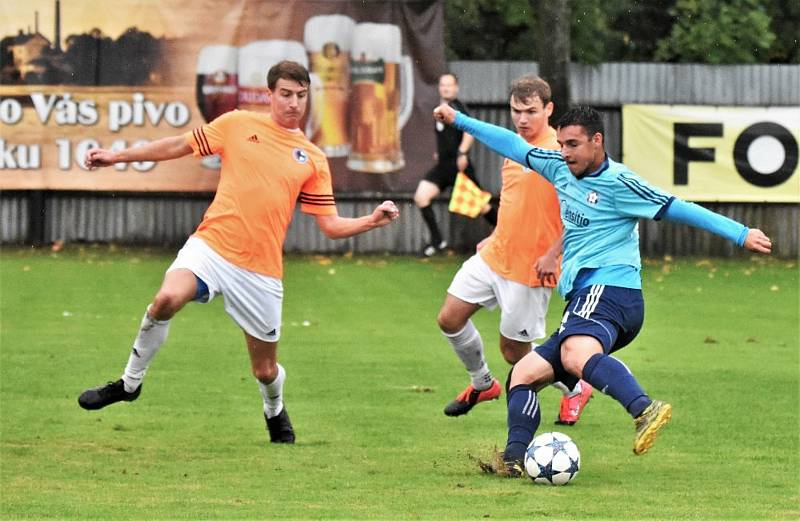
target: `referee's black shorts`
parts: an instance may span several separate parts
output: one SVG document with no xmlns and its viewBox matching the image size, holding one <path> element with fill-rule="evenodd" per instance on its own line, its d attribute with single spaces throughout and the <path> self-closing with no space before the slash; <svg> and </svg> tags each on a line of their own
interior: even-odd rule
<svg viewBox="0 0 800 521">
<path fill-rule="evenodd" d="M 443 162 L 438 162 L 425 174 L 424 179 L 437 185 L 441 192 L 453 186 L 455 181 L 458 170 L 455 159 Z M 473 165 L 469 163 L 464 173 L 480 187 L 479 183 L 475 177 Z"/>
</svg>

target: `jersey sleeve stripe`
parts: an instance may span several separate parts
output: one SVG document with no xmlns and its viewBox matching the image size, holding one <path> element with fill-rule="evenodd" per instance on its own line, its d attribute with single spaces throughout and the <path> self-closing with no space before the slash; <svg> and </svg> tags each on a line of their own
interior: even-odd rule
<svg viewBox="0 0 800 521">
<path fill-rule="evenodd" d="M 620 176 L 619 179 L 628 189 L 643 199 L 662 206 L 668 202 L 668 197 L 659 194 L 643 186 L 632 179 Z"/>
<path fill-rule="evenodd" d="M 202 156 L 206 155 L 206 153 L 202 142 L 199 138 L 197 128 L 193 129 L 192 130 L 192 134 L 196 144 L 198 145 L 199 151 Z"/>
<path fill-rule="evenodd" d="M 305 205 L 318 206 L 336 206 L 335 202 L 331 200 L 331 201 L 326 202 L 318 201 L 313 201 L 305 200 L 301 198 L 300 200 L 301 204 Z"/>
<path fill-rule="evenodd" d="M 526 166 L 532 170 L 538 172 L 540 171 L 532 164 L 531 158 L 534 158 L 546 160 L 558 160 L 563 161 L 560 152 L 554 151 L 549 151 L 544 149 L 532 148 L 527 153 L 525 157 Z"/>
<path fill-rule="evenodd" d="M 335 204 L 335 200 L 333 195 L 313 195 L 301 192 L 299 198 L 301 202 L 320 204 Z"/>
<path fill-rule="evenodd" d="M 211 155 L 211 151 L 206 138 L 202 131 L 202 128 L 197 128 L 193 129 L 193 134 L 202 155 L 204 156 Z"/>
<path fill-rule="evenodd" d="M 562 160 L 560 152 L 556 151 L 551 151 L 544 149 L 533 148 L 528 151 L 527 155 L 535 157 L 542 159 L 557 159 Z"/>
</svg>

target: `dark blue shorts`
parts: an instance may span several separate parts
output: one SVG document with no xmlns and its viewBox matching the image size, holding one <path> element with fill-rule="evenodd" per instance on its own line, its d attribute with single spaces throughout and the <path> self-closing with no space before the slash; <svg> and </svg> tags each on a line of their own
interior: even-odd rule
<svg viewBox="0 0 800 521">
<path fill-rule="evenodd" d="M 571 335 L 585 335 L 595 337 L 602 345 L 604 353 L 609 354 L 624 347 L 632 341 L 640 331 L 644 317 L 644 303 L 641 290 L 601 285 L 593 285 L 577 291 L 567 304 L 559 329 L 555 332 L 542 344 L 535 348 L 535 352 L 544 358 L 554 368 L 555 378 L 572 389 L 580 378 L 570 374 L 564 369 L 561 359 L 561 344 Z"/>
</svg>

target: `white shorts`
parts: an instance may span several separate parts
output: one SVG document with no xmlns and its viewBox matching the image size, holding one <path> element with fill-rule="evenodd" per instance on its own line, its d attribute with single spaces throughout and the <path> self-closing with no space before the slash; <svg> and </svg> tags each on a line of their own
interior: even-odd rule
<svg viewBox="0 0 800 521">
<path fill-rule="evenodd" d="M 491 269 L 478 253 L 463 263 L 448 289 L 448 293 L 466 302 L 480 305 L 492 310 L 499 305 L 501 310 L 500 333 L 505 337 L 516 341 L 529 342 L 544 337 L 546 333 L 546 314 L 553 288 L 539 287 L 531 287 L 503 278 Z"/>
<path fill-rule="evenodd" d="M 241 268 L 224 259 L 200 238 L 192 236 L 188 239 L 166 272 L 181 268 L 190 270 L 208 286 L 209 292 L 208 303 L 218 294 L 223 294 L 225 310 L 241 329 L 250 335 L 263 341 L 277 342 L 280 337 L 283 289 L 281 280 Z"/>
</svg>

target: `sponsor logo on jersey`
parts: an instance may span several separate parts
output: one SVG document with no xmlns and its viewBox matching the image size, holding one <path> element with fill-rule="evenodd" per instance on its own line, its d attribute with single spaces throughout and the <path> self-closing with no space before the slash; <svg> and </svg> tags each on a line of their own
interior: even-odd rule
<svg viewBox="0 0 800 521">
<path fill-rule="evenodd" d="M 259 139 L 258 138 L 255 134 L 251 136 L 246 140 L 249 142 L 255 143 L 259 143 Z"/>
<path fill-rule="evenodd" d="M 574 224 L 580 227 L 587 227 L 590 223 L 590 219 L 581 212 L 579 210 L 575 210 L 569 207 L 566 201 L 562 200 L 561 202 L 561 206 L 563 209 L 563 220 Z"/>
<path fill-rule="evenodd" d="M 307 153 L 303 150 L 299 148 L 294 148 L 292 152 L 294 159 L 299 163 L 303 164 L 307 162 L 308 161 L 308 157 Z"/>
</svg>

